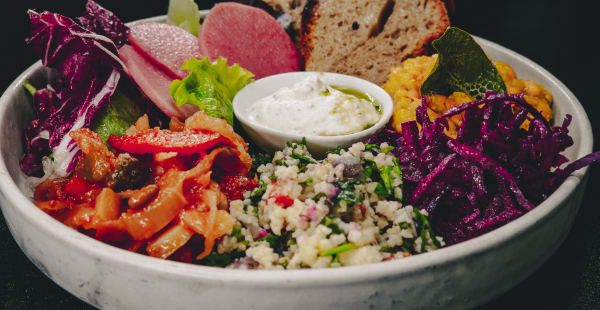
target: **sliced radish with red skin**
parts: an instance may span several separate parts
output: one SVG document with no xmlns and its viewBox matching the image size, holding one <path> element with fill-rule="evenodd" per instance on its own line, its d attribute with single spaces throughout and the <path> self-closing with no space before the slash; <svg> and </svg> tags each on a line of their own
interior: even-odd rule
<svg viewBox="0 0 600 310">
<path fill-rule="evenodd" d="M 289 36 L 277 21 L 263 10 L 238 3 L 227 2 L 215 5 L 212 9 L 202 25 L 199 35 L 199 51 L 213 60 L 221 56 L 227 59 L 230 64 L 237 63 L 244 68 L 255 74 L 256 79 L 284 72 L 299 71 L 301 67 L 299 54 Z"/>
<path fill-rule="evenodd" d="M 169 87 L 173 79 L 167 75 L 164 71 L 155 66 L 145 57 L 139 53 L 132 46 L 126 45 L 119 49 L 119 56 L 126 65 L 129 75 L 140 88 L 145 95 L 162 111 L 169 117 L 175 117 L 181 119 L 185 119 L 197 111 L 197 107 L 188 104 L 178 107 L 169 92 Z"/>
<path fill-rule="evenodd" d="M 197 38 L 181 28 L 167 24 L 152 22 L 145 22 L 143 23 L 137 23 L 130 27 L 129 41 L 134 48 L 141 54 L 151 60 L 152 63 L 168 73 L 174 79 L 184 79 L 189 73 L 181 69 L 182 64 L 192 57 L 199 58 L 202 56 L 199 50 Z"/>
</svg>

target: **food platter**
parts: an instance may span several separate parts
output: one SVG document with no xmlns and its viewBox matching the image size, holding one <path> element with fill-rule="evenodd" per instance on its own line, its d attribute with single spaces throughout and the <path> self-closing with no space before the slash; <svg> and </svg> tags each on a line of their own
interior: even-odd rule
<svg viewBox="0 0 600 310">
<path fill-rule="evenodd" d="M 566 235 L 577 211 L 585 185 L 587 169 L 581 170 L 568 179 L 550 198 L 537 208 L 513 222 L 485 235 L 457 245 L 403 260 L 365 266 L 326 270 L 274 271 L 246 271 L 224 270 L 159 260 L 138 255 L 114 248 L 77 233 L 55 221 L 30 203 L 27 184 L 17 165 L 21 150 L 17 148 L 6 149 L 6 141 L 19 141 L 23 124 L 31 116 L 21 103 L 26 98 L 18 92 L 25 79 L 45 77 L 39 62 L 22 74 L 2 97 L 0 108 L 2 155 L 0 171 L 4 176 L 0 181 L 2 192 L 2 208 L 12 233 L 22 249 L 44 273 L 73 294 L 98 307 L 125 308 L 146 306 L 158 308 L 176 305 L 183 308 L 197 304 L 199 297 L 208 306 L 225 309 L 249 304 L 256 307 L 268 307 L 273 304 L 265 297 L 270 294 L 289 301 L 289 309 L 300 304 L 310 308 L 367 308 L 371 306 L 384 309 L 397 307 L 460 308 L 476 305 L 509 289 L 536 269 L 554 252 Z M 575 97 L 564 85 L 545 70 L 523 57 L 502 47 L 483 39 L 477 39 L 491 58 L 511 63 L 520 76 L 541 82 L 554 94 L 556 119 L 562 119 L 566 113 L 573 114 L 575 121 L 570 127 L 576 143 L 566 154 L 572 160 L 592 152 L 589 120 Z M 68 260 L 71 267 L 66 271 L 62 265 Z M 232 294 L 238 295 L 237 299 L 228 298 Z"/>
</svg>

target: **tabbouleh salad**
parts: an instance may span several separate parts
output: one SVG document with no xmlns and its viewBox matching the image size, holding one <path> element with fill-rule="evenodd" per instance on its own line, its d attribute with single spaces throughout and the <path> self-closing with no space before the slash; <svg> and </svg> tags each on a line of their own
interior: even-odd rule
<svg viewBox="0 0 600 310">
<path fill-rule="evenodd" d="M 384 142 L 380 145 L 356 143 L 347 150 L 337 149 L 322 160 L 315 160 L 307 150 L 304 143 L 288 143 L 287 147 L 281 151 L 276 152 L 271 162 L 260 165 L 257 169 L 261 185 L 252 191 L 245 192 L 244 199 L 230 202 L 230 213 L 237 220 L 232 234 L 223 238 L 216 250 L 201 263 L 239 268 L 285 269 L 335 267 L 379 262 L 385 260 L 398 259 L 418 253 L 434 250 L 444 245 L 442 238 L 434 235 L 429 224 L 426 211 L 420 211 L 411 206 L 402 204 L 402 180 L 396 157 L 389 153 L 392 148 Z"/>
</svg>

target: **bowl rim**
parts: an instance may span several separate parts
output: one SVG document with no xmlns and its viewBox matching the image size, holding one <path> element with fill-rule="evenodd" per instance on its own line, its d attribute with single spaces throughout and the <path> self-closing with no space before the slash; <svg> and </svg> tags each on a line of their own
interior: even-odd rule
<svg viewBox="0 0 600 310">
<path fill-rule="evenodd" d="M 361 78 L 344 74 L 329 72 L 303 71 L 290 72 L 282 73 L 262 78 L 243 88 L 234 98 L 232 102 L 234 113 L 241 123 L 255 130 L 264 132 L 272 136 L 278 136 L 283 137 L 289 140 L 299 141 L 304 137 L 310 143 L 311 141 L 319 143 L 353 141 L 362 137 L 370 136 L 381 130 L 389 121 L 393 113 L 393 101 L 390 95 L 379 86 L 371 82 Z M 254 103 L 247 103 L 238 97 L 246 89 L 252 85 L 267 84 L 272 80 L 276 79 L 283 76 L 297 76 L 301 80 L 313 74 L 321 74 L 332 77 L 335 79 L 339 79 L 341 86 L 351 80 L 364 85 L 369 88 L 376 89 L 385 99 L 384 101 L 378 100 L 376 101 L 381 104 L 382 108 L 379 120 L 372 126 L 354 133 L 348 134 L 330 136 L 306 135 L 282 131 L 277 129 L 271 128 L 251 120 L 247 115 L 235 107 L 250 106 Z M 364 92 L 371 97 L 375 97 L 374 93 L 361 89 L 357 89 Z M 274 93 L 270 93 L 263 96 L 268 96 Z M 287 87 L 293 86 L 289 84 Z"/>
<path fill-rule="evenodd" d="M 20 217 L 40 231 L 57 239 L 72 250 L 77 250 L 83 255 L 143 274 L 155 274 L 164 279 L 175 278 L 179 280 L 202 281 L 216 281 L 234 287 L 243 287 L 250 285 L 261 288 L 280 288 L 319 287 L 352 283 L 368 282 L 378 279 L 406 276 L 437 266 L 455 264 L 466 256 L 482 254 L 495 248 L 521 235 L 542 222 L 541 220 L 557 212 L 558 208 L 577 187 L 588 172 L 588 166 L 569 176 L 565 181 L 553 194 L 534 209 L 513 221 L 490 232 L 464 242 L 433 251 L 402 259 L 364 265 L 335 268 L 287 270 L 239 270 L 190 264 L 164 260 L 135 253 L 109 245 L 80 233 L 66 226 L 45 213 L 34 205 L 19 188 L 10 175 L 3 158 L 0 156 L 0 194 L 6 197 L 7 204 L 1 208 L 13 208 Z M 561 82 L 549 72 L 524 56 L 493 42 L 474 36 L 479 43 L 487 48 L 494 49 L 528 65 L 530 69 L 540 75 L 545 76 L 556 89 L 564 94 L 574 107 L 573 119 L 581 123 L 581 130 L 590 134 L 580 137 L 581 142 L 575 156 L 578 158 L 591 153 L 593 144 L 591 125 L 583 107 L 572 92 Z M 27 77 L 43 66 L 38 60 L 14 80 L 0 98 L 0 120 L 4 119 L 7 110 L 9 98 L 17 91 L 22 90 L 22 86 Z M 134 22 L 160 21 L 165 19 L 165 15 L 138 20 Z M 0 145 L 0 154 L 4 146 Z"/>
</svg>

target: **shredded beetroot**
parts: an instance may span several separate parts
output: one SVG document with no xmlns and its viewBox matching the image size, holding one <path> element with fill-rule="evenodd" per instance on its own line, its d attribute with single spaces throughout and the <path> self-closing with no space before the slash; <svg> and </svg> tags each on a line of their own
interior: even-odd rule
<svg viewBox="0 0 600 310">
<path fill-rule="evenodd" d="M 574 143 L 567 130 L 572 118 L 568 114 L 560 126 L 551 127 L 538 111 L 526 102 L 522 95 L 513 95 L 488 93 L 485 98 L 453 107 L 440 118 L 431 121 L 426 112 L 427 99 L 423 97 L 422 105 L 416 111 L 416 120 L 402 124 L 402 134 L 388 129 L 366 141 L 372 143 L 387 142 L 398 147 L 394 150 L 402 169 L 405 195 L 407 201 L 418 208 L 429 212 L 434 231 L 443 237 L 447 244 L 454 244 L 482 234 L 515 219 L 542 202 L 573 172 L 594 162 L 600 161 L 600 152 L 596 152 L 574 162 L 563 169 L 555 169 L 569 161 L 560 153 Z M 449 137 L 443 130 L 448 127 L 446 118 L 461 113 L 465 113 L 456 138 Z"/>
</svg>

